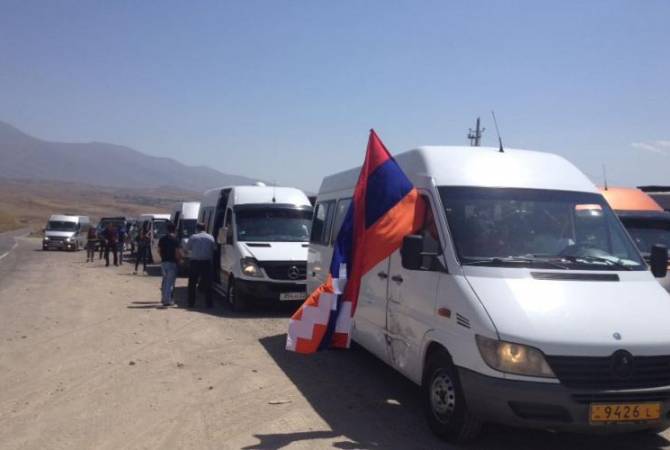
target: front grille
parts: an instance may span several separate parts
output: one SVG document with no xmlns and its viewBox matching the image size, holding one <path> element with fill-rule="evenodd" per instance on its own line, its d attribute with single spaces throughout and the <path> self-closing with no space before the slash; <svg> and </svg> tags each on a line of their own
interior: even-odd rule
<svg viewBox="0 0 670 450">
<path fill-rule="evenodd" d="M 640 403 L 666 401 L 670 399 L 670 391 L 664 390 L 663 391 L 637 392 L 627 393 L 629 392 L 614 392 L 574 394 L 571 396 L 576 402 L 581 404 L 602 403 Z"/>
<path fill-rule="evenodd" d="M 49 240 L 49 241 L 62 242 L 66 240 L 66 237 L 58 236 L 51 237 L 50 235 Z"/>
<path fill-rule="evenodd" d="M 266 262 L 260 262 L 259 264 L 265 271 L 269 278 L 277 280 L 284 280 L 295 281 L 306 280 L 306 262 L 274 261 Z"/>
<path fill-rule="evenodd" d="M 632 366 L 628 374 L 622 376 L 613 369 L 613 357 L 582 357 L 560 356 L 547 356 L 547 361 L 561 383 L 567 387 L 583 389 L 614 389 L 647 388 L 670 386 L 670 356 L 637 356 L 632 358 Z"/>
</svg>

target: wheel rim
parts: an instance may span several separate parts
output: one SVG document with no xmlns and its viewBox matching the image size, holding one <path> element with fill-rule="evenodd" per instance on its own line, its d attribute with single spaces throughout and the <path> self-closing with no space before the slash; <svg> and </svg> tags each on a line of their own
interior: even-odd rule
<svg viewBox="0 0 670 450">
<path fill-rule="evenodd" d="M 456 391 L 455 386 L 451 377 L 444 369 L 440 369 L 434 376 L 431 384 L 430 393 L 431 409 L 436 419 L 443 423 L 448 423 L 453 415 L 456 405 Z"/>
</svg>

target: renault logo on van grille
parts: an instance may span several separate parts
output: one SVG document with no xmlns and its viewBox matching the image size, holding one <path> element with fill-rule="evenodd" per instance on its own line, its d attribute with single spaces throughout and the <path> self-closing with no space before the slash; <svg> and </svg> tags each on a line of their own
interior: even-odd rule
<svg viewBox="0 0 670 450">
<path fill-rule="evenodd" d="M 622 350 L 618 350 L 612 355 L 611 362 L 611 367 L 612 373 L 616 376 L 620 378 L 630 378 L 632 374 L 633 370 L 633 357 L 628 351 Z"/>
<path fill-rule="evenodd" d="M 288 278 L 292 280 L 296 280 L 300 278 L 300 271 L 298 267 L 294 265 L 293 265 L 289 267 L 288 272 Z"/>
</svg>

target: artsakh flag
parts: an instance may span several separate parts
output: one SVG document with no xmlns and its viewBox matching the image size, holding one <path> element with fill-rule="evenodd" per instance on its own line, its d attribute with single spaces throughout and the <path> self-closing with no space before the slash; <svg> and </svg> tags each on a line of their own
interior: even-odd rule
<svg viewBox="0 0 670 450">
<path fill-rule="evenodd" d="M 401 246 L 404 237 L 420 229 L 424 216 L 425 206 L 418 193 L 381 141 L 375 132 L 371 130 L 365 159 L 355 189 L 353 199 L 335 241 L 329 275 L 326 281 L 310 295 L 290 320 L 286 348 L 300 353 L 310 353 L 329 348 L 348 348 L 351 340 L 352 319 L 356 309 L 362 277 L 376 265 L 388 257 Z"/>
</svg>

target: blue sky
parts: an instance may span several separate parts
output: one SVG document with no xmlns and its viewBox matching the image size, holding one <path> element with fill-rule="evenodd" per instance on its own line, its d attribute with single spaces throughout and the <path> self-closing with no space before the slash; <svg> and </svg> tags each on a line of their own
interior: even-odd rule
<svg viewBox="0 0 670 450">
<path fill-rule="evenodd" d="M 467 130 L 480 114 L 487 128 L 483 144 L 496 145 L 489 111 L 495 109 L 506 146 L 560 152 L 599 183 L 602 164 L 606 164 L 611 184 L 633 185 L 670 182 L 670 1 L 568 1 L 562 2 L 512 1 L 236 1 L 59 1 L 5 0 L 0 3 L 0 118 L 40 138 L 68 141 L 103 141 L 127 145 L 149 154 L 172 157 L 183 162 L 316 190 L 323 176 L 361 163 L 369 128 L 374 127 L 393 153 L 426 144 L 467 144 Z"/>
</svg>

